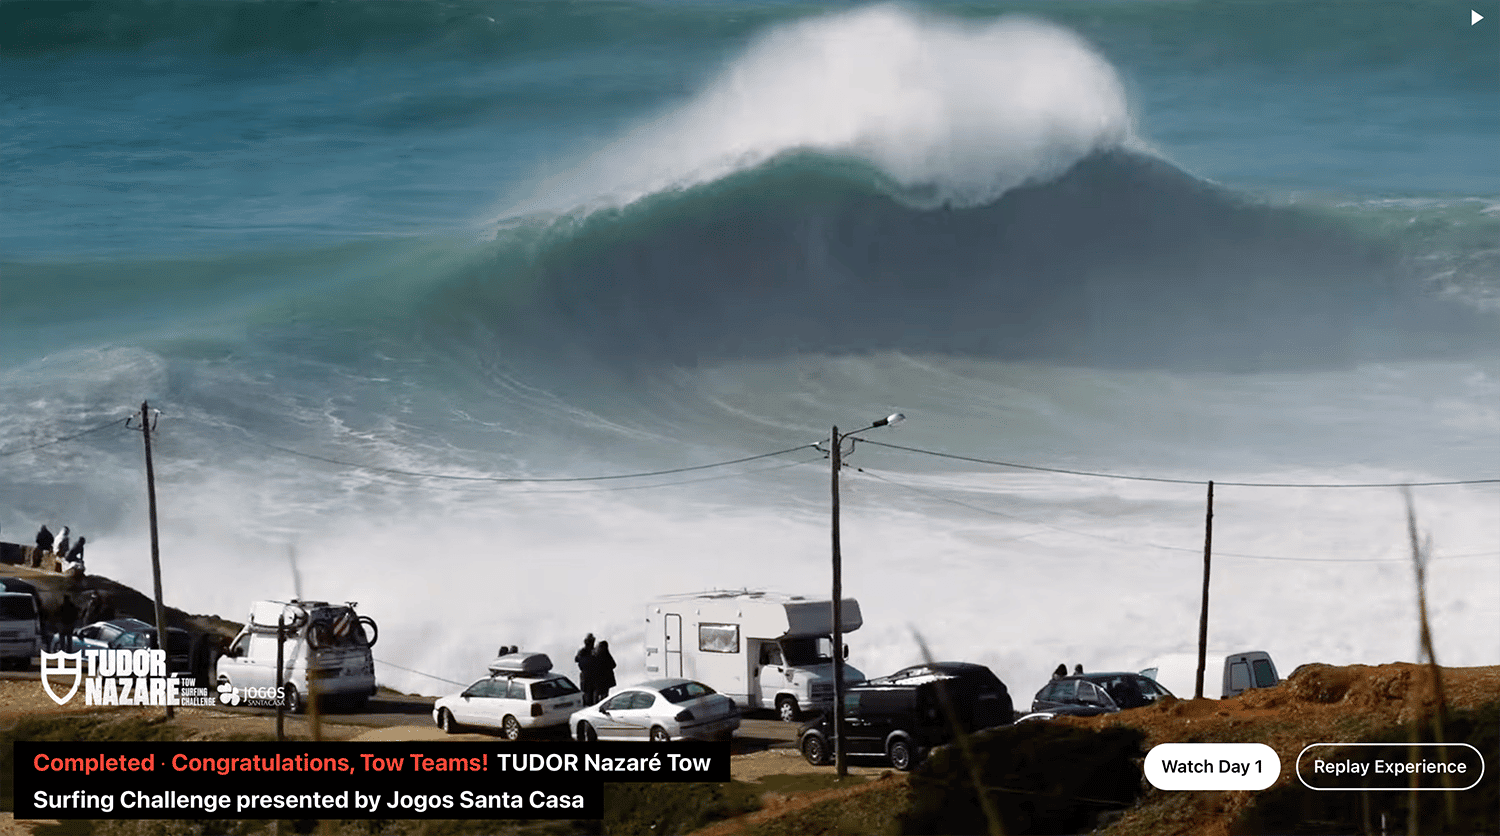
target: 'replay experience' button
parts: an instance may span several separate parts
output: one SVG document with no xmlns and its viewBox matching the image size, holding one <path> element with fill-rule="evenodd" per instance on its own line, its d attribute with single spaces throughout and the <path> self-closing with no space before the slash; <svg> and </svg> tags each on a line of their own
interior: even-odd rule
<svg viewBox="0 0 1500 836">
<path fill-rule="evenodd" d="M 1145 759 L 1145 776 L 1154 787 L 1165 790 L 1262 790 L 1275 782 L 1280 772 L 1280 760 L 1273 748 L 1261 743 L 1164 743 L 1152 748 Z"/>
</svg>

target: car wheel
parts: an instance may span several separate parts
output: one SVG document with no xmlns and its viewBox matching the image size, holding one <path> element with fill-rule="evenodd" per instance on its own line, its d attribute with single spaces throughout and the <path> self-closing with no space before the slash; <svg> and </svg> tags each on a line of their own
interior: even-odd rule
<svg viewBox="0 0 1500 836">
<path fill-rule="evenodd" d="M 502 722 L 502 735 L 504 739 L 514 741 L 518 740 L 521 736 L 521 727 L 517 719 L 513 716 L 507 715 Z"/>
<path fill-rule="evenodd" d="M 585 742 L 590 742 L 597 741 L 598 737 L 597 733 L 593 726 L 586 721 L 581 721 L 578 726 L 578 740 Z"/>
<path fill-rule="evenodd" d="M 914 758 L 910 740 L 899 737 L 892 740 L 888 746 L 888 757 L 893 767 L 900 771 L 907 771 L 912 768 Z"/>
<path fill-rule="evenodd" d="M 662 743 L 669 742 L 670 738 L 666 730 L 659 726 L 653 726 L 650 732 L 650 740 L 654 743 Z"/>
<path fill-rule="evenodd" d="M 827 763 L 827 750 L 826 741 L 818 734 L 806 734 L 802 742 L 802 753 L 809 764 L 820 766 Z"/>
<path fill-rule="evenodd" d="M 295 686 L 289 684 L 284 686 L 283 703 L 286 711 L 290 713 L 297 714 L 303 713 L 305 707 L 305 703 L 299 691 Z"/>
<path fill-rule="evenodd" d="M 457 725 L 451 713 L 448 709 L 445 708 L 440 710 L 437 723 L 440 729 L 449 734 L 454 734 L 457 730 Z"/>
<path fill-rule="evenodd" d="M 778 714 L 781 720 L 785 722 L 796 722 L 802 717 L 796 699 L 789 696 L 784 696 L 777 699 L 776 706 Z"/>
</svg>

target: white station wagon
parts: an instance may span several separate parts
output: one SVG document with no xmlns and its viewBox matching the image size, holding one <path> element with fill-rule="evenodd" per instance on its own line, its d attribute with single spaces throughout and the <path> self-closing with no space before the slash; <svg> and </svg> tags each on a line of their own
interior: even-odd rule
<svg viewBox="0 0 1500 836">
<path fill-rule="evenodd" d="M 564 725 L 571 714 L 583 704 L 583 696 L 579 688 L 566 676 L 550 672 L 552 665 L 546 654 L 521 652 L 499 657 L 490 664 L 490 675 L 475 682 L 463 691 L 437 700 L 433 710 L 434 722 L 450 735 L 466 727 L 497 729 L 506 740 L 518 740 L 524 731 Z"/>
</svg>

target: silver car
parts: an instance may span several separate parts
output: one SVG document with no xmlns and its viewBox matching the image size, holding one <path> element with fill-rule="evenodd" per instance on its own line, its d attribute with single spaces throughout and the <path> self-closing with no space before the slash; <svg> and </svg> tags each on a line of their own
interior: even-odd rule
<svg viewBox="0 0 1500 836">
<path fill-rule="evenodd" d="M 630 740 L 660 742 L 679 740 L 728 740 L 740 725 L 741 713 L 734 701 L 700 682 L 677 678 L 653 680 L 622 688 L 600 703 L 575 712 L 569 720 L 569 727 L 575 741 Z"/>
</svg>

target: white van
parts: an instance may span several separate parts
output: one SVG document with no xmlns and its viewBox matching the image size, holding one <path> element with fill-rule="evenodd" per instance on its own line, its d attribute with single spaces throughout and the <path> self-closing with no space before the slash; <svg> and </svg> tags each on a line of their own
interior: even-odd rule
<svg viewBox="0 0 1500 836">
<path fill-rule="evenodd" d="M 645 674 L 650 679 L 681 677 L 705 683 L 746 709 L 774 709 L 784 721 L 797 721 L 805 710 L 833 702 L 832 599 L 760 591 L 722 591 L 669 596 L 650 603 L 646 611 Z M 845 597 L 840 604 L 841 631 L 848 633 L 863 625 L 858 601 Z M 843 666 L 845 682 L 858 682 L 866 678 L 859 670 L 847 664 Z"/>
<path fill-rule="evenodd" d="M 1249 689 L 1272 687 L 1280 682 L 1276 669 L 1269 654 L 1264 651 L 1246 651 L 1227 655 L 1224 663 L 1222 697 L 1226 699 L 1240 694 Z"/>
<path fill-rule="evenodd" d="M 0 667 L 24 669 L 28 668 L 32 658 L 40 651 L 41 630 L 36 600 L 31 594 L 23 592 L 2 592 L 0 596 Z"/>
<path fill-rule="evenodd" d="M 249 623 L 241 630 L 224 656 L 218 660 L 216 675 L 221 700 L 227 704 L 274 705 L 279 701 L 292 711 L 301 711 L 314 690 L 321 704 L 338 705 L 352 709 L 360 708 L 376 689 L 371 649 L 378 635 L 374 620 L 357 614 L 353 601 L 343 605 L 293 599 L 289 601 L 260 601 L 252 605 Z M 278 621 L 284 625 L 285 642 L 282 647 L 282 665 L 279 678 L 277 670 Z"/>
</svg>

